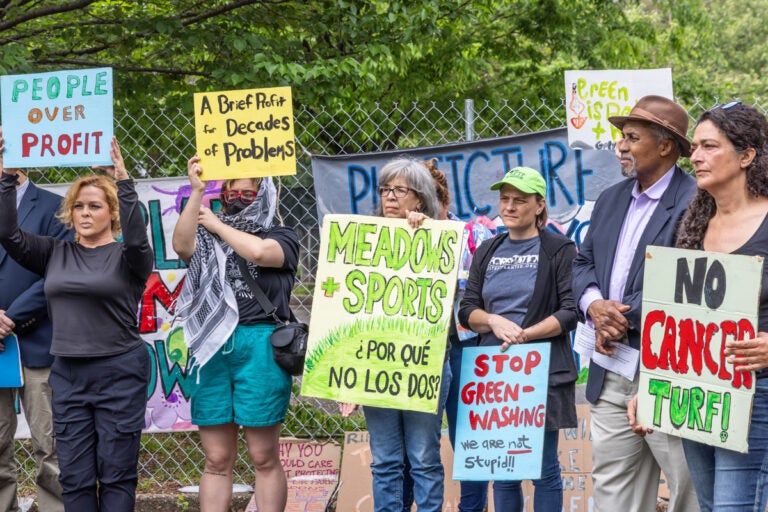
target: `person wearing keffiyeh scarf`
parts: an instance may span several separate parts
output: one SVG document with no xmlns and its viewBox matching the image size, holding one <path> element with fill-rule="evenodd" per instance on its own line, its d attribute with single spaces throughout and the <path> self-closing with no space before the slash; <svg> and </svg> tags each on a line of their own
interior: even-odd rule
<svg viewBox="0 0 768 512">
<path fill-rule="evenodd" d="M 274 362 L 269 336 L 276 326 L 273 317 L 261 308 L 240 272 L 240 261 L 244 260 L 248 271 L 276 307 L 279 319 L 287 320 L 290 314 L 289 301 L 298 260 L 298 240 L 293 230 L 273 224 L 278 201 L 273 179 L 240 178 L 226 181 L 222 187 L 221 199 L 225 209 L 217 215 L 201 204 L 205 186 L 200 177 L 202 170 L 199 156 L 188 161 L 191 194 L 173 233 L 173 248 L 187 264 L 188 269 L 175 311 L 182 322 L 185 339 L 191 355 L 192 405 L 192 422 L 198 425 L 206 458 L 200 489 L 201 511 L 222 511 L 230 509 L 233 465 L 236 459 L 239 426 L 243 428 L 256 474 L 255 501 L 260 512 L 283 511 L 287 495 L 287 484 L 278 451 L 280 427 L 285 418 L 291 391 L 291 377 Z"/>
</svg>

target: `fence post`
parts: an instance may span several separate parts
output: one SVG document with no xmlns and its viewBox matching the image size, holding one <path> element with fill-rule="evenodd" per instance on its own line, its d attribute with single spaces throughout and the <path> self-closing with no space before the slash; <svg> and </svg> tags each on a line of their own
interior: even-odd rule
<svg viewBox="0 0 768 512">
<path fill-rule="evenodd" d="M 465 102 L 464 114 L 465 128 L 465 135 L 466 141 L 473 141 L 475 137 L 474 130 L 475 111 L 474 110 L 474 101 L 471 99 L 466 99 Z"/>
</svg>

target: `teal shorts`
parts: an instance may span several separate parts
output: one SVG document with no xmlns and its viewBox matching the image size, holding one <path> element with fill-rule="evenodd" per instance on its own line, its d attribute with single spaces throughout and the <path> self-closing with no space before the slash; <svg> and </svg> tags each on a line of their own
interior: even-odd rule
<svg viewBox="0 0 768 512">
<path fill-rule="evenodd" d="M 271 324 L 238 325 L 228 340 L 210 360 L 198 370 L 193 371 L 189 380 L 192 384 L 191 399 L 191 411 L 192 423 L 199 426 L 209 426 L 233 423 L 248 427 L 259 427 L 275 425 L 284 422 L 290 398 L 292 381 L 289 374 L 279 367 L 274 361 L 269 337 L 275 326 Z"/>
</svg>

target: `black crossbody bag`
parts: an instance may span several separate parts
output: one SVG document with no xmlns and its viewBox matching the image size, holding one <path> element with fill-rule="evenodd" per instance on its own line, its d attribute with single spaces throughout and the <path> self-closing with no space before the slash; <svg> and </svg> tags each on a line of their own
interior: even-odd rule
<svg viewBox="0 0 768 512">
<path fill-rule="evenodd" d="M 248 270 L 245 260 L 238 255 L 237 258 L 240 271 L 244 279 L 251 289 L 256 299 L 264 311 L 275 320 L 277 325 L 270 338 L 275 362 L 289 374 L 295 376 L 302 375 L 307 346 L 308 328 L 307 324 L 299 322 L 291 310 L 290 319 L 284 322 L 276 315 L 277 307 L 273 305 L 261 288 L 253 278 Z"/>
</svg>

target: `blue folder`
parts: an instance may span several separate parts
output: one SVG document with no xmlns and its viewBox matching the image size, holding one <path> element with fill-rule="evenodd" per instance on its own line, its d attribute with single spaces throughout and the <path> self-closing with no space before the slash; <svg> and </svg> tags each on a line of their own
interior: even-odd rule
<svg viewBox="0 0 768 512">
<path fill-rule="evenodd" d="M 12 334 L 0 341 L 4 344 L 5 349 L 0 352 L 0 388 L 14 388 L 23 386 L 23 375 L 20 356 L 18 341 L 17 337 Z"/>
</svg>

